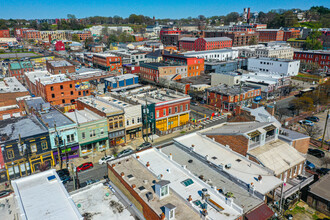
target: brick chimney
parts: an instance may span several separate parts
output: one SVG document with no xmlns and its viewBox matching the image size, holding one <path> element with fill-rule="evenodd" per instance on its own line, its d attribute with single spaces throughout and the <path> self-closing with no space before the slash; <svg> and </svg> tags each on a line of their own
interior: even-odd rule
<svg viewBox="0 0 330 220">
<path fill-rule="evenodd" d="M 259 107 L 259 103 L 253 102 L 252 103 L 252 107 L 250 108 L 255 109 Z"/>
<path fill-rule="evenodd" d="M 267 111 L 273 116 L 274 116 L 275 110 L 274 106 L 267 105 L 266 108 Z"/>
</svg>

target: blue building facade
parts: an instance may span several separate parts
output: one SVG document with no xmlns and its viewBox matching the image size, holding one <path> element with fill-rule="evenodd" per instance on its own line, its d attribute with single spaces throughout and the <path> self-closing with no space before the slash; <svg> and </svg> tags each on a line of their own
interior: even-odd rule
<svg viewBox="0 0 330 220">
<path fill-rule="evenodd" d="M 105 92 L 109 92 L 113 89 L 117 89 L 126 87 L 130 87 L 138 84 L 139 82 L 138 76 L 133 74 L 125 74 L 123 75 L 111 77 L 105 79 Z"/>
</svg>

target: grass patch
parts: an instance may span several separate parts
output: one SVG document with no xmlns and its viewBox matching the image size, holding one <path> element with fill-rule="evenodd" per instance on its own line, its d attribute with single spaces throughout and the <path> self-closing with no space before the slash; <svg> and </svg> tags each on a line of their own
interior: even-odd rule
<svg viewBox="0 0 330 220">
<path fill-rule="evenodd" d="M 184 134 L 186 133 L 186 131 L 182 131 L 179 133 Z"/>
<path fill-rule="evenodd" d="M 304 213 L 305 213 L 305 209 L 306 208 L 297 206 L 288 212 L 291 214 Z"/>
</svg>

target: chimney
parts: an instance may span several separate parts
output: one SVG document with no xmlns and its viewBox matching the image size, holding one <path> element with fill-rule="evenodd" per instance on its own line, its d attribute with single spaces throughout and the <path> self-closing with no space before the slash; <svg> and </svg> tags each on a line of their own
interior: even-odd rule
<svg viewBox="0 0 330 220">
<path fill-rule="evenodd" d="M 150 163 L 148 161 L 146 165 L 147 167 L 148 169 L 150 167 Z"/>
<path fill-rule="evenodd" d="M 252 103 L 252 107 L 250 108 L 255 109 L 259 107 L 259 103 L 253 102 Z"/>
<path fill-rule="evenodd" d="M 191 195 L 189 195 L 188 200 L 190 203 L 192 200 L 192 199 Z"/>
<path fill-rule="evenodd" d="M 124 172 L 121 172 L 121 176 L 123 177 L 124 176 Z"/>
<path fill-rule="evenodd" d="M 169 159 L 172 160 L 172 154 L 170 152 Z"/>
<path fill-rule="evenodd" d="M 161 54 L 164 55 L 164 49 L 162 49 Z"/>
<path fill-rule="evenodd" d="M 274 116 L 275 110 L 274 106 L 267 105 L 266 108 L 267 112 L 268 112 L 273 116 Z"/>
<path fill-rule="evenodd" d="M 173 50 L 171 48 L 170 50 L 170 54 L 173 54 Z"/>
<path fill-rule="evenodd" d="M 248 25 L 250 21 L 250 8 L 248 8 L 247 21 Z"/>
</svg>

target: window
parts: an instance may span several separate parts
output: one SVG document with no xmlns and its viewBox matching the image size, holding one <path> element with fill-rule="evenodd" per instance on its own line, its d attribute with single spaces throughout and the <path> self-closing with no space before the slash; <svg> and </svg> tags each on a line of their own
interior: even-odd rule
<svg viewBox="0 0 330 220">
<path fill-rule="evenodd" d="M 72 135 L 67 135 L 67 142 L 70 143 L 74 141 L 74 134 L 70 134 Z"/>
<path fill-rule="evenodd" d="M 63 90 L 63 85 L 60 85 L 60 89 Z"/>
<path fill-rule="evenodd" d="M 51 91 L 55 91 L 54 90 L 53 86 L 49 87 L 51 88 Z"/>
<path fill-rule="evenodd" d="M 7 158 L 9 159 L 13 159 L 14 157 L 14 153 L 13 149 L 9 149 L 8 151 L 7 149 Z"/>
<path fill-rule="evenodd" d="M 156 113 L 156 117 L 159 118 L 159 110 L 157 110 Z"/>
<path fill-rule="evenodd" d="M 37 152 L 37 148 L 36 143 L 31 143 L 30 146 L 32 154 L 33 153 Z"/>
<path fill-rule="evenodd" d="M 55 98 L 55 94 L 50 95 L 53 97 L 51 98 Z"/>
<path fill-rule="evenodd" d="M 164 186 L 161 188 L 161 197 L 168 195 L 168 185 Z"/>
<path fill-rule="evenodd" d="M 81 91 L 79 91 L 78 93 L 79 97 L 81 95 Z"/>
<path fill-rule="evenodd" d="M 48 149 L 47 141 L 42 141 L 41 144 L 42 150 L 44 150 Z"/>
<path fill-rule="evenodd" d="M 163 116 L 166 116 L 166 109 L 163 109 Z"/>
<path fill-rule="evenodd" d="M 184 111 L 183 110 L 183 105 L 181 105 L 180 108 L 180 112 Z"/>
<path fill-rule="evenodd" d="M 170 107 L 168 111 L 169 116 L 171 113 L 172 115 L 172 108 Z"/>
<path fill-rule="evenodd" d="M 187 112 L 188 108 L 188 104 L 186 104 L 186 107 L 185 109 Z"/>
<path fill-rule="evenodd" d="M 71 91 L 70 94 L 73 95 L 73 91 Z"/>
<path fill-rule="evenodd" d="M 178 107 L 175 107 L 175 112 L 173 113 L 177 113 L 178 111 Z"/>
<path fill-rule="evenodd" d="M 70 88 L 72 88 L 72 84 L 70 84 Z"/>
<path fill-rule="evenodd" d="M 134 117 L 132 120 L 132 124 L 136 123 L 134 121 Z"/>
<path fill-rule="evenodd" d="M 90 137 L 95 137 L 96 135 L 96 131 L 94 130 L 93 129 L 90 133 Z"/>
<path fill-rule="evenodd" d="M 62 99 L 62 103 L 65 104 L 65 99 Z"/>
<path fill-rule="evenodd" d="M 86 136 L 85 132 L 82 132 L 82 139 L 85 139 L 86 137 Z"/>
</svg>

